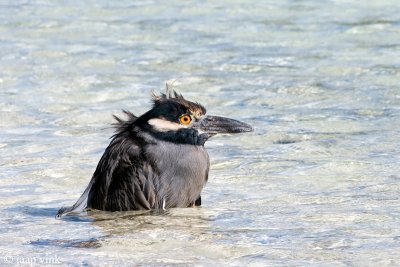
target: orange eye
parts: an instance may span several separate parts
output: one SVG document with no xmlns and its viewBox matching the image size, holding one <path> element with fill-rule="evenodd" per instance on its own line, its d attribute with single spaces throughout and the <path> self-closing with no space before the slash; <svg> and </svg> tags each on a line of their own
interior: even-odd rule
<svg viewBox="0 0 400 267">
<path fill-rule="evenodd" d="M 192 120 L 190 116 L 188 115 L 182 115 L 179 119 L 180 123 L 186 125 L 188 125 L 191 121 Z"/>
</svg>

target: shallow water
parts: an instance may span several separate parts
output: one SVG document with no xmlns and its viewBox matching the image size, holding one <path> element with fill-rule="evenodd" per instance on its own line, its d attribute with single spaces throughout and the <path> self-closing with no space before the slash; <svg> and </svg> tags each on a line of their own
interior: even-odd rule
<svg viewBox="0 0 400 267">
<path fill-rule="evenodd" d="M 387 0 L 364 3 L 353 1 L 230 1 L 201 2 L 121 1 L 1 1 L 0 8 L 0 265 L 123 265 L 272 266 L 400 266 L 400 87 L 400 3 Z M 173 209 L 163 213 L 95 213 L 58 220 L 53 218 L 59 207 L 73 204 L 85 188 L 113 132 L 111 114 L 121 114 L 121 108 L 140 114 L 150 107 L 149 92 L 163 90 L 165 81 L 178 79 L 173 86 L 189 99 L 203 103 L 211 114 L 230 116 L 251 123 L 257 130 L 251 134 L 215 137 L 206 144 L 212 161 L 210 179 L 202 195 L 203 207 L 193 209 Z"/>
</svg>

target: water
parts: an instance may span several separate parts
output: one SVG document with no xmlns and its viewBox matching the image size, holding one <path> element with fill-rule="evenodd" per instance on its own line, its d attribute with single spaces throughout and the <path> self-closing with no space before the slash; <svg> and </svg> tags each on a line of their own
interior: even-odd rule
<svg viewBox="0 0 400 267">
<path fill-rule="evenodd" d="M 220 266 L 400 266 L 400 87 L 400 17 L 398 1 L 215 1 L 207 2 L 117 1 L 1 1 L 0 10 L 0 265 L 119 265 Z M 194 209 L 174 209 L 162 214 L 128 212 L 121 214 L 97 213 L 55 221 L 54 216 L 59 207 L 73 204 L 85 188 L 113 132 L 111 114 L 121 114 L 121 108 L 140 114 L 148 109 L 151 90 L 162 91 L 166 81 L 177 79 L 174 87 L 189 99 L 204 103 L 210 114 L 230 116 L 252 124 L 257 131 L 251 134 L 215 137 L 206 144 L 212 163 L 210 179 L 203 193 L 203 207 Z"/>
</svg>

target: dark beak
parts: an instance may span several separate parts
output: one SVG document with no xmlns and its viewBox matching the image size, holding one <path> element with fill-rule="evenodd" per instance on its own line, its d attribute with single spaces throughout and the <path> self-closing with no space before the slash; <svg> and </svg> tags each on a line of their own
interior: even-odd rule
<svg viewBox="0 0 400 267">
<path fill-rule="evenodd" d="M 203 117 L 200 121 L 196 122 L 193 126 L 193 128 L 203 131 L 211 135 L 214 135 L 220 133 L 235 133 L 250 132 L 254 129 L 249 125 L 245 123 L 232 119 L 224 117 L 214 116 L 208 116 Z"/>
</svg>

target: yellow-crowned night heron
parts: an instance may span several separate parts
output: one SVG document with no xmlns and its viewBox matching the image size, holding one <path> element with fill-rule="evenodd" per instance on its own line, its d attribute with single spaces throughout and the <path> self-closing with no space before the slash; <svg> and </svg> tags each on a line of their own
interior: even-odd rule
<svg viewBox="0 0 400 267">
<path fill-rule="evenodd" d="M 116 117 L 116 132 L 100 160 L 89 184 L 83 194 L 72 207 L 62 207 L 57 214 L 57 218 L 72 212 L 80 212 L 87 209 L 93 209 L 109 211 L 164 209 L 179 207 L 188 207 L 201 204 L 201 191 L 208 178 L 210 162 L 204 144 L 210 137 L 218 133 L 236 133 L 252 131 L 252 127 L 242 122 L 228 118 L 206 115 L 206 109 L 201 105 L 184 99 L 182 95 L 168 89 L 166 94 L 153 95 L 154 106 L 150 110 L 138 118 L 128 111 L 124 111 L 128 117 L 127 121 Z"/>
</svg>

